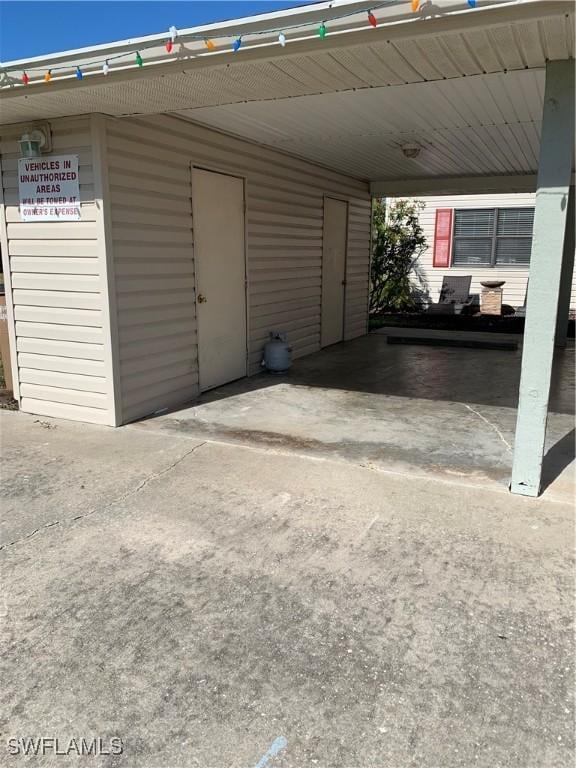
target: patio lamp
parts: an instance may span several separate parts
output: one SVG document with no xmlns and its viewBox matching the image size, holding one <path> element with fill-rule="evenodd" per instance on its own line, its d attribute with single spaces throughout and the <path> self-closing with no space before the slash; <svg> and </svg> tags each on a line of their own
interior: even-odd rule
<svg viewBox="0 0 576 768">
<path fill-rule="evenodd" d="M 33 130 L 23 134 L 19 141 L 20 150 L 22 157 L 39 157 L 42 151 L 42 147 L 46 144 L 46 138 L 43 132 L 39 130 Z"/>
<path fill-rule="evenodd" d="M 40 155 L 51 151 L 51 138 L 50 125 L 47 123 L 29 125 L 18 141 L 21 156 L 30 158 L 40 156 Z"/>
</svg>

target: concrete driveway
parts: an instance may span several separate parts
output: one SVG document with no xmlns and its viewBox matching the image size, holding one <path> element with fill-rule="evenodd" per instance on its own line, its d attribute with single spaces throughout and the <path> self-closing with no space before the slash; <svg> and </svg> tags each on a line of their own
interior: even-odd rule
<svg viewBox="0 0 576 768">
<path fill-rule="evenodd" d="M 297 360 L 287 376 L 264 374 L 240 380 L 203 394 L 195 403 L 133 425 L 139 429 L 170 432 L 198 439 L 208 439 L 343 460 L 371 468 L 472 484 L 507 488 L 511 475 L 522 351 L 417 345 L 388 345 L 386 334 L 409 334 L 411 329 L 388 329 L 325 349 Z M 572 341 L 567 348 L 556 352 L 543 470 L 543 485 L 547 497 L 570 502 L 574 496 L 576 469 L 574 458 L 574 417 L 575 401 L 574 348 Z M 461 343 L 501 340 L 499 334 L 443 333 L 452 343 L 455 335 Z M 436 342 L 441 332 L 426 331 Z M 521 337 L 504 337 L 521 343 Z"/>
<path fill-rule="evenodd" d="M 561 767 L 573 765 L 573 517 L 571 503 L 514 497 L 498 484 L 477 488 L 441 473 L 437 478 L 358 465 L 333 455 L 302 455 L 261 445 L 231 445 L 174 431 L 131 428 L 115 430 L 4 412 L 2 418 L 3 483 L 1 748 L 0 765 L 78 765 L 147 768 L 378 768 Z M 73 739 L 122 739 L 122 754 L 79 757 L 10 755 L 6 739 L 58 737 L 61 750 Z"/>
</svg>

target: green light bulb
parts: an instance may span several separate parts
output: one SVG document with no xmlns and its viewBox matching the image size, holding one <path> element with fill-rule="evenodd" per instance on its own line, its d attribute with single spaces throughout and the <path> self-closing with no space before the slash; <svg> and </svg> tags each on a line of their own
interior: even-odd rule
<svg viewBox="0 0 576 768">
<path fill-rule="evenodd" d="M 326 35 L 326 26 L 324 22 L 322 22 L 319 28 L 318 33 L 318 34 L 321 39 L 324 39 Z"/>
<path fill-rule="evenodd" d="M 139 67 L 142 67 L 143 65 L 143 60 L 139 52 L 137 52 L 136 55 L 136 62 Z"/>
</svg>

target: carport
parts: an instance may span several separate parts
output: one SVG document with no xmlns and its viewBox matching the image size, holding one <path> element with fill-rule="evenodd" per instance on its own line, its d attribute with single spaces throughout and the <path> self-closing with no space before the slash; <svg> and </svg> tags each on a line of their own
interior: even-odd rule
<svg viewBox="0 0 576 768">
<path fill-rule="evenodd" d="M 511 491 L 536 497 L 540 491 L 555 343 L 565 345 L 574 250 L 573 142 L 574 136 L 574 8 L 571 2 L 540 0 L 513 2 L 387 2 L 374 5 L 355 1 L 328 3 L 79 51 L 3 65 L 2 116 L 11 138 L 29 124 L 88 114 L 104 115 L 91 121 L 92 148 L 102 172 L 94 191 L 96 203 L 111 211 L 99 217 L 98 247 L 110 270 L 112 259 L 114 200 L 108 200 L 102 178 L 117 171 L 102 153 L 104 124 L 115 126 L 121 141 L 143 139 L 144 131 L 136 116 L 169 115 L 209 128 L 215 135 L 232 135 L 349 178 L 352 189 L 360 196 L 361 182 L 369 182 L 372 196 L 537 190 L 536 205 Z M 113 324 L 108 322 L 110 401 L 122 401 L 121 361 Z M 14 379 L 18 382 L 18 319 L 9 278 L 7 283 Z M 2 202 L 2 251 L 6 258 L 27 255 L 10 247 L 10 222 L 4 212 L 13 201 Z M 108 277 L 103 274 L 104 317 L 114 316 L 115 308 Z M 401 148 L 414 143 L 420 150 L 416 158 L 406 157 Z M 361 334 L 361 324 L 351 319 L 351 336 Z M 317 342 L 300 350 L 301 355 L 318 350 Z M 6 262 L 4 275 L 11 276 L 11 264 Z"/>
<path fill-rule="evenodd" d="M 462 490 L 464 486 L 502 491 L 510 481 L 522 352 L 476 347 L 479 336 L 492 345 L 494 334 L 469 333 L 457 346 L 443 346 L 447 334 L 433 345 L 418 343 L 389 344 L 407 329 L 384 328 L 365 336 L 336 345 L 296 360 L 288 376 L 261 373 L 204 393 L 192 403 L 134 425 L 143 432 L 268 450 L 281 455 L 299 454 L 321 462 L 348 464 L 364 467 L 375 473 L 410 478 L 430 478 Z M 567 348 L 556 351 L 541 486 L 548 500 L 572 502 L 574 483 L 574 349 L 572 340 Z M 512 334 L 504 338 L 518 344 L 519 337 Z"/>
</svg>

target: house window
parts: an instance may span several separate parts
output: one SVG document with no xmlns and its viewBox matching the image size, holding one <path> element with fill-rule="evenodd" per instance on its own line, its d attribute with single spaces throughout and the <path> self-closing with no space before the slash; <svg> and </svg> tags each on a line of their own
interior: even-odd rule
<svg viewBox="0 0 576 768">
<path fill-rule="evenodd" d="M 528 266 L 530 261 L 534 208 L 512 208 L 480 209 L 455 209 L 454 214 L 453 245 L 453 258 L 452 262 L 454 266 L 472 266 L 493 267 L 498 265 L 521 266 Z"/>
</svg>

